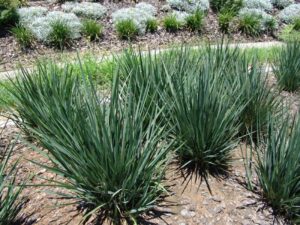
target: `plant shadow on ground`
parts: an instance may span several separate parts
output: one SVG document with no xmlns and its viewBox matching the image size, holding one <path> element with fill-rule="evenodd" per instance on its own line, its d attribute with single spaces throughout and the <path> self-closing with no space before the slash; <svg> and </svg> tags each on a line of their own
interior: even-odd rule
<svg viewBox="0 0 300 225">
<path fill-rule="evenodd" d="M 199 163 L 195 162 L 189 162 L 191 163 L 187 163 L 182 166 L 178 166 L 177 170 L 178 170 L 183 178 L 183 183 L 185 186 L 183 190 L 184 191 L 190 182 L 199 182 L 199 187 L 204 182 L 207 187 L 210 194 L 213 195 L 213 192 L 211 188 L 208 180 L 209 176 L 213 177 L 219 181 L 225 179 L 229 178 L 230 172 L 229 167 L 218 168 L 213 166 L 208 168 L 204 166 L 199 165 Z"/>
</svg>

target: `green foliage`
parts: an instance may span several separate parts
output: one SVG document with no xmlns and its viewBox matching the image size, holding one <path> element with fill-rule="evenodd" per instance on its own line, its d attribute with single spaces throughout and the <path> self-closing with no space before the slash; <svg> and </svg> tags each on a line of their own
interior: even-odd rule
<svg viewBox="0 0 300 225">
<path fill-rule="evenodd" d="M 270 17 L 272 18 L 266 20 L 264 23 L 265 30 L 269 33 L 271 33 L 275 31 L 278 27 L 278 24 L 275 18 L 274 17 Z"/>
<path fill-rule="evenodd" d="M 11 31 L 14 36 L 21 47 L 23 49 L 25 49 L 31 47 L 33 40 L 33 36 L 29 30 L 24 27 L 19 25 L 11 29 Z"/>
<path fill-rule="evenodd" d="M 236 85 L 239 87 L 240 99 L 239 98 L 240 103 L 244 104 L 245 106 L 240 116 L 240 120 L 241 124 L 239 135 L 257 143 L 266 136 L 269 123 L 269 118 L 271 115 L 274 119 L 282 116 L 281 111 L 280 99 L 278 95 L 272 90 L 268 82 L 270 80 L 268 74 L 264 73 L 264 68 L 257 62 L 256 57 L 252 59 L 248 60 L 244 55 L 240 55 L 236 60 L 236 71 L 235 75 L 239 80 Z"/>
<path fill-rule="evenodd" d="M 273 65 L 273 70 L 275 75 L 277 79 L 278 85 L 280 89 L 288 91 L 293 92 L 299 89 L 300 85 L 300 41 L 291 41 L 281 48 L 283 49 L 276 54 L 276 58 L 275 61 Z"/>
<path fill-rule="evenodd" d="M 82 76 L 83 80 L 77 76 L 69 76 L 69 70 L 65 68 L 63 74 L 57 74 L 57 69 L 47 69 L 41 68 L 35 76 L 25 73 L 13 83 L 15 87 L 11 90 L 13 95 L 17 97 L 16 110 L 23 120 L 17 122 L 26 127 L 50 153 L 48 157 L 53 166 L 45 168 L 67 180 L 66 182 L 59 182 L 52 184 L 67 189 L 71 194 L 61 196 L 74 199 L 83 210 L 85 215 L 84 219 L 88 220 L 91 215 L 97 215 L 106 217 L 116 224 L 120 224 L 124 220 L 135 222 L 137 217 L 144 212 L 149 210 L 156 206 L 166 192 L 162 182 L 164 174 L 169 146 L 163 141 L 168 134 L 161 124 L 156 123 L 162 109 L 157 108 L 149 113 L 145 104 L 145 99 L 150 95 L 146 88 L 142 94 L 133 100 L 130 89 L 132 81 L 129 77 L 127 86 L 119 86 L 118 75 L 116 76 L 109 96 L 99 94 L 94 88 L 93 84 Z M 145 118 L 151 118 L 151 123 L 145 126 Z M 34 121 L 35 127 L 30 123 L 24 121 Z"/>
<path fill-rule="evenodd" d="M 225 68 L 229 59 L 222 56 L 223 50 L 219 48 L 215 50 L 208 48 L 204 54 L 200 64 L 186 72 L 187 76 L 174 77 L 174 79 L 169 79 L 169 83 L 171 92 L 170 97 L 166 100 L 169 104 L 168 108 L 172 108 L 169 116 L 174 138 L 180 147 L 177 152 L 182 167 L 188 175 L 193 175 L 192 171 L 205 180 L 208 185 L 207 178 L 208 174 L 217 175 L 221 175 L 227 172 L 231 157 L 231 150 L 235 148 L 237 143 L 236 137 L 240 127 L 238 119 L 244 107 L 238 103 L 239 95 L 233 82 L 231 86 L 231 90 L 237 100 L 233 102 L 227 93 L 228 85 L 226 78 Z"/>
<path fill-rule="evenodd" d="M 239 28 L 241 32 L 249 36 L 259 36 L 261 32 L 261 18 L 257 16 L 253 15 L 245 15 L 239 19 Z"/>
<path fill-rule="evenodd" d="M 173 33 L 178 31 L 181 27 L 182 25 L 177 19 L 175 15 L 170 14 L 165 17 L 163 21 L 163 25 L 167 32 L 173 32 Z"/>
<path fill-rule="evenodd" d="M 221 10 L 221 11 L 218 15 L 218 22 L 220 31 L 224 33 L 229 33 L 229 30 L 230 24 L 232 21 L 234 17 L 234 12 L 230 10 Z"/>
<path fill-rule="evenodd" d="M 296 18 L 293 22 L 293 30 L 298 31 L 300 31 L 300 18 Z"/>
<path fill-rule="evenodd" d="M 276 126 L 272 119 L 269 128 L 269 133 L 265 147 L 257 152 L 258 156 L 256 171 L 259 183 L 262 189 L 263 198 L 266 199 L 267 203 L 273 207 L 274 213 L 284 215 L 287 219 L 291 220 L 291 224 L 299 224 L 300 220 L 300 166 L 299 162 L 300 158 L 300 141 L 299 137 L 300 133 L 300 121 L 298 116 L 292 124 L 287 120 L 280 124 L 280 126 Z"/>
<path fill-rule="evenodd" d="M 0 8 L 4 7 L 5 8 L 15 8 L 19 6 L 21 2 L 22 1 L 16 0 L 0 0 Z"/>
<path fill-rule="evenodd" d="M 13 25 L 17 23 L 19 19 L 19 17 L 17 13 L 15 8 L 11 8 L 1 7 L 0 5 L 0 27 L 8 27 Z"/>
<path fill-rule="evenodd" d="M 153 19 L 149 20 L 147 20 L 146 25 L 146 31 L 152 33 L 156 32 L 158 28 L 158 24 L 157 20 Z"/>
<path fill-rule="evenodd" d="M 16 182 L 17 162 L 13 163 L 12 165 L 8 165 L 15 143 L 10 146 L 5 149 L 1 149 L 0 162 L 0 202 L 0 220 L 1 224 L 12 224 L 16 223 L 20 216 L 20 212 L 22 208 L 26 202 L 25 198 L 20 197 L 20 195 L 23 190 L 24 186 L 22 185 L 17 186 Z"/>
<path fill-rule="evenodd" d="M 70 28 L 64 23 L 60 21 L 55 21 L 55 22 L 51 24 L 51 29 L 52 29 L 49 35 L 49 40 L 50 42 L 53 46 L 62 50 L 67 46 L 71 44 L 72 37 L 71 32 L 72 32 Z"/>
<path fill-rule="evenodd" d="M 218 12 L 220 12 L 224 10 L 228 11 L 229 10 L 237 14 L 239 10 L 243 7 L 243 1 L 241 0 L 210 0 L 210 5 L 213 11 Z"/>
<path fill-rule="evenodd" d="M 300 41 L 300 31 L 296 31 L 294 28 L 293 24 L 288 24 L 290 25 L 286 25 L 281 31 L 279 35 L 279 39 L 287 42 L 291 41 L 295 41 L 296 40 Z"/>
<path fill-rule="evenodd" d="M 198 10 L 197 11 L 190 15 L 186 18 L 186 24 L 187 28 L 191 30 L 191 31 L 195 31 L 199 32 L 201 31 L 203 27 L 204 13 L 202 11 Z"/>
<path fill-rule="evenodd" d="M 83 23 L 83 33 L 88 37 L 90 41 L 93 41 L 101 37 L 103 30 L 103 29 L 102 25 L 97 22 L 97 21 L 88 19 L 90 20 L 85 20 Z"/>
<path fill-rule="evenodd" d="M 138 34 L 138 29 L 133 20 L 127 19 L 129 20 L 125 20 L 119 21 L 116 25 L 116 30 L 119 38 L 127 40 L 131 40 L 135 38 Z"/>
</svg>

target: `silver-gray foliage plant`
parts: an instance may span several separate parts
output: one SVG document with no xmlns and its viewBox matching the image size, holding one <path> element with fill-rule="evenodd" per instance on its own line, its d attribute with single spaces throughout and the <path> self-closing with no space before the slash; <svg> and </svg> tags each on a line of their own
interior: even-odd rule
<svg viewBox="0 0 300 225">
<path fill-rule="evenodd" d="M 76 14 L 76 15 L 85 17 L 93 19 L 98 19 L 103 17 L 107 11 L 107 8 L 102 5 L 98 3 L 88 2 L 80 2 L 82 3 L 74 2 L 66 2 L 66 3 L 62 5 L 62 9 L 66 12 L 70 12 Z"/>
<path fill-rule="evenodd" d="M 40 41 L 47 42 L 50 38 L 49 36 L 52 31 L 51 23 L 52 24 L 59 21 L 66 25 L 71 31 L 71 38 L 74 39 L 81 37 L 80 33 L 82 26 L 80 19 L 76 15 L 72 13 L 67 13 L 59 11 L 53 11 L 46 14 L 47 11 L 41 8 L 34 8 L 30 7 L 28 8 L 22 8 L 18 10 L 19 14 L 21 23 L 25 28 L 29 29 L 34 36 L 36 38 Z"/>
<path fill-rule="evenodd" d="M 272 11 L 273 6 L 270 0 L 245 0 L 243 3 L 245 8 L 257 9 L 261 9 L 267 11 Z"/>
<path fill-rule="evenodd" d="M 189 12 L 194 12 L 197 10 L 207 11 L 209 8 L 209 0 L 167 0 L 167 3 L 173 8 L 177 10 Z"/>
<path fill-rule="evenodd" d="M 144 34 L 146 30 L 146 24 L 148 20 L 152 20 L 154 19 L 157 12 L 155 7 L 149 4 L 145 3 L 139 3 L 134 7 L 122 8 L 116 11 L 112 14 L 112 18 L 114 26 L 115 26 L 119 23 L 117 22 L 128 20 L 132 20 L 139 32 L 139 34 Z"/>
<path fill-rule="evenodd" d="M 281 21 L 288 23 L 294 22 L 292 21 L 300 16 L 300 4 L 292 4 L 282 10 L 279 14 L 278 16 Z"/>
<path fill-rule="evenodd" d="M 239 17 L 241 18 L 245 16 L 254 16 L 260 18 L 261 31 L 262 30 L 266 30 L 267 28 L 266 24 L 271 20 L 274 20 L 274 17 L 272 15 L 268 14 L 263 10 L 262 9 L 246 8 L 242 8 L 239 12 Z M 276 20 L 275 21 L 275 27 L 273 28 L 277 29 L 278 28 L 278 24 Z"/>
</svg>

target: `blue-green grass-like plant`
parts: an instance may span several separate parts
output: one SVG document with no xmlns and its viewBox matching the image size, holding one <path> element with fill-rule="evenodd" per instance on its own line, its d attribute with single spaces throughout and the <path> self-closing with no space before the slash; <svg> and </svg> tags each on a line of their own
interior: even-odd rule
<svg viewBox="0 0 300 225">
<path fill-rule="evenodd" d="M 281 51 L 279 51 L 276 55 L 273 65 L 273 69 L 275 76 L 276 76 L 279 88 L 286 91 L 293 92 L 298 90 L 300 86 L 300 41 L 294 40 L 290 41 L 288 41 L 286 45 L 282 47 Z"/>
<path fill-rule="evenodd" d="M 57 74 L 55 69 L 50 73 L 46 70 L 41 70 L 33 76 L 26 72 L 14 82 L 15 89 L 10 90 L 17 99 L 16 110 L 21 118 L 21 125 L 31 132 L 41 145 L 49 151 L 48 155 L 41 152 L 43 156 L 47 157 L 54 165 L 48 166 L 35 162 L 50 171 L 66 178 L 66 182 L 58 182 L 51 184 L 67 190 L 69 194 L 61 196 L 69 199 L 73 199 L 80 207 L 84 213 L 84 221 L 88 220 L 92 215 L 96 215 L 98 221 L 106 218 L 116 225 L 125 220 L 131 223 L 136 223 L 139 215 L 154 208 L 167 192 L 162 182 L 164 175 L 166 163 L 168 159 L 167 154 L 171 144 L 167 144 L 164 140 L 168 134 L 163 125 L 156 123 L 162 111 L 158 106 L 155 110 L 148 110 L 148 105 L 144 103 L 149 95 L 149 89 L 145 88 L 139 96 L 132 96 L 131 91 L 125 88 L 133 86 L 129 84 L 125 86 L 119 84 L 119 78 L 116 74 L 110 96 L 102 96 L 89 79 L 70 76 L 68 72 Z M 30 123 L 24 121 L 34 121 L 34 126 Z M 145 119 L 149 120 L 146 126 Z M 133 82 L 129 78 L 127 82 Z"/>
<path fill-rule="evenodd" d="M 231 159 L 231 152 L 236 146 L 238 141 L 237 137 L 240 127 L 238 119 L 243 109 L 243 105 L 236 102 L 232 102 L 226 90 L 228 86 L 225 77 L 224 71 L 215 68 L 216 64 L 204 57 L 203 65 L 199 67 L 185 77 L 179 77 L 176 79 L 169 79 L 169 83 L 171 92 L 170 97 L 165 101 L 169 102 L 170 111 L 170 123 L 173 128 L 173 137 L 181 147 L 177 151 L 179 161 L 184 172 L 187 176 L 192 175 L 201 177 L 206 183 L 210 189 L 207 179 L 208 175 L 223 175 L 227 173 Z M 240 97 L 236 96 L 237 100 Z"/>
<path fill-rule="evenodd" d="M 259 184 L 262 190 L 262 195 L 265 200 L 273 209 L 276 215 L 284 215 L 286 219 L 290 220 L 291 223 L 296 224 L 300 223 L 300 166 L 299 162 L 300 158 L 300 141 L 299 137 L 300 133 L 300 121 L 298 116 L 291 124 L 287 118 L 279 127 L 272 119 L 270 123 L 268 137 L 264 147 L 258 153 L 258 157 L 256 171 L 258 178 Z"/>
<path fill-rule="evenodd" d="M 9 164 L 13 150 L 15 146 L 15 142 L 12 145 L 8 146 L 1 150 L 0 159 L 0 223 L 4 225 L 4 224 L 8 224 L 8 225 L 17 223 L 20 219 L 21 222 L 20 211 L 27 201 L 25 197 L 20 196 L 24 188 L 24 184 L 17 185 L 16 179 L 18 160 L 10 165 Z"/>
</svg>

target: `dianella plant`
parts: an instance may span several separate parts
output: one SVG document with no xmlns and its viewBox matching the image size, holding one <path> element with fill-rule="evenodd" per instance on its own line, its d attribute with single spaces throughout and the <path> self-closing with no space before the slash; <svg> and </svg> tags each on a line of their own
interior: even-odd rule
<svg viewBox="0 0 300 225">
<path fill-rule="evenodd" d="M 133 96 L 131 89 L 133 80 L 129 77 L 124 85 L 119 83 L 119 74 L 116 73 L 109 96 L 102 94 L 87 76 L 77 77 L 72 76 L 66 71 L 54 70 L 50 73 L 45 70 L 39 70 L 32 80 L 25 71 L 14 83 L 16 88 L 11 90 L 12 94 L 17 97 L 16 110 L 17 114 L 20 118 L 18 122 L 37 139 L 40 144 L 49 151 L 49 155 L 38 151 L 52 162 L 52 166 L 47 166 L 38 162 L 34 162 L 42 167 L 65 178 L 66 182 L 55 182 L 51 184 L 69 191 L 61 197 L 73 199 L 84 213 L 83 222 L 90 220 L 102 221 L 106 219 L 115 224 L 120 224 L 125 221 L 136 224 L 139 216 L 144 212 L 153 209 L 167 193 L 163 183 L 165 169 L 168 159 L 168 153 L 172 143 L 164 141 L 168 135 L 168 130 L 160 123 L 158 119 L 163 109 L 155 106 L 155 100 L 149 104 L 150 86 L 146 86 L 138 96 Z"/>
</svg>

